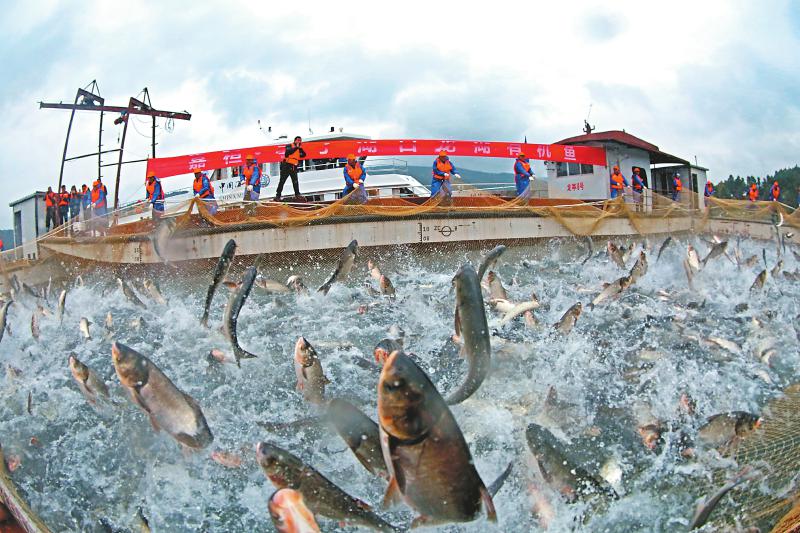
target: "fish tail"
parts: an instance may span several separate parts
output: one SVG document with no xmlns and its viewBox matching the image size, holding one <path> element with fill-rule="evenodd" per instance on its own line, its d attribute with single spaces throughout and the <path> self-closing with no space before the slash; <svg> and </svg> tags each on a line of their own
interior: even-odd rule
<svg viewBox="0 0 800 533">
<path fill-rule="evenodd" d="M 496 495 L 512 472 L 513 470 L 513 462 L 510 462 L 506 468 L 498 477 L 488 488 L 489 494 L 493 497 Z"/>
<path fill-rule="evenodd" d="M 327 295 L 331 287 L 331 284 L 332 283 L 328 282 L 318 288 L 317 292 L 321 292 L 324 294 L 322 295 Z"/>
</svg>

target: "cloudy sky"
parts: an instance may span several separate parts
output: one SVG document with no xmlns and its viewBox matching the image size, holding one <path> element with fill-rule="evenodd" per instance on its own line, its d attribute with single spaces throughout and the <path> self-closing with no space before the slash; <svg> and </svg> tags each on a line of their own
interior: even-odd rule
<svg viewBox="0 0 800 533">
<path fill-rule="evenodd" d="M 762 175 L 800 162 L 800 1 L 745 2 L 732 0 L 653 3 L 637 1 L 499 2 L 293 2 L 237 1 L 169 2 L 49 1 L 4 2 L 0 28 L 0 60 L 4 74 L 0 90 L 0 174 L 7 201 L 56 183 L 69 111 L 38 110 L 38 101 L 73 101 L 76 89 L 96 79 L 107 102 L 124 104 L 147 86 L 156 108 L 191 111 L 192 121 L 175 123 L 172 133 L 159 126 L 158 156 L 264 144 L 271 141 L 256 124 L 271 125 L 275 134 L 307 134 L 309 128 L 320 134 L 332 125 L 378 137 L 413 137 L 552 142 L 578 133 L 591 106 L 590 122 L 602 130 L 623 129 L 711 169 L 712 181 L 732 173 Z M 97 114 L 84 113 L 76 117 L 71 156 L 96 150 Z M 148 156 L 148 123 L 141 119 L 129 130 L 128 159 Z M 122 200 L 140 196 L 144 165 L 129 165 L 123 173 Z M 65 183 L 89 183 L 97 170 L 93 160 L 67 165 Z M 121 127 L 105 121 L 105 149 L 116 148 Z M 10 209 L 1 208 L 0 227 L 11 227 Z M 104 171 L 104 182 L 113 182 L 114 168 Z"/>
</svg>

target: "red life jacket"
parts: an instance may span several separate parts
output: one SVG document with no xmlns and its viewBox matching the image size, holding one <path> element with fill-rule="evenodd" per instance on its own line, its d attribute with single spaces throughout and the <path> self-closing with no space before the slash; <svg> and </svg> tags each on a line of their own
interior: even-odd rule
<svg viewBox="0 0 800 533">
<path fill-rule="evenodd" d="M 706 190 L 709 195 L 713 193 L 714 192 L 713 185 L 711 182 L 707 182 L 706 186 Z"/>
<path fill-rule="evenodd" d="M 681 192 L 682 190 L 682 184 L 680 179 L 678 178 L 674 178 L 674 188 L 676 192 Z"/>
<path fill-rule="evenodd" d="M 193 189 L 195 193 L 199 193 L 203 188 L 203 176 L 194 179 L 193 185 Z M 199 198 L 205 198 L 213 194 L 213 187 L 209 180 L 209 189 L 201 194 L 199 194 Z M 252 169 L 251 172 L 252 175 Z"/>
<path fill-rule="evenodd" d="M 55 207 L 58 202 L 58 198 L 56 194 L 55 193 L 51 191 L 46 194 L 45 199 L 46 207 Z"/>
<path fill-rule="evenodd" d="M 758 190 L 754 183 L 749 190 L 748 193 L 750 201 L 754 201 L 753 202 L 757 201 L 758 197 Z"/>
<path fill-rule="evenodd" d="M 631 180 L 633 189 L 636 191 L 641 192 L 643 187 L 642 183 L 637 182 L 637 178 L 641 181 L 642 179 L 640 175 L 636 173 L 634 173 Z"/>
<path fill-rule="evenodd" d="M 529 163 L 522 160 L 519 160 L 520 163 L 526 173 L 529 173 L 530 171 L 531 166 Z"/>
<path fill-rule="evenodd" d="M 771 191 L 773 197 L 776 201 L 779 198 L 780 194 L 780 186 L 778 185 L 773 185 Z"/>
<path fill-rule="evenodd" d="M 438 157 L 436 161 L 437 169 L 441 172 L 449 174 L 452 172 L 453 166 L 449 160 L 447 160 L 443 163 Z M 441 176 L 434 173 L 433 177 L 437 179 L 444 180 L 449 180 L 449 177 Z"/>
<path fill-rule="evenodd" d="M 612 180 L 611 187 L 613 189 L 622 190 L 624 187 L 624 180 L 621 174 L 613 173 L 611 176 L 611 182 Z"/>
<path fill-rule="evenodd" d="M 352 167 L 348 164 L 345 168 L 349 176 L 354 183 L 359 184 L 361 183 L 361 177 L 363 173 L 362 166 L 358 164 L 354 167 Z"/>
<path fill-rule="evenodd" d="M 68 192 L 62 192 L 58 194 L 59 199 L 58 204 L 61 208 L 63 206 L 65 207 L 69 205 L 69 200 L 70 196 Z"/>
</svg>

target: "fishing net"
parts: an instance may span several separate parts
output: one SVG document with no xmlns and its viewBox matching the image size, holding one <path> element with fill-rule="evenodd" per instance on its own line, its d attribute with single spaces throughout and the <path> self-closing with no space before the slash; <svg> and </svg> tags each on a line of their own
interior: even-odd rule
<svg viewBox="0 0 800 533">
<path fill-rule="evenodd" d="M 194 199 L 170 209 L 178 231 L 186 229 L 226 230 L 235 226 L 244 229 L 256 227 L 291 227 L 347 221 L 370 221 L 394 219 L 436 217 L 454 218 L 467 216 L 486 217 L 544 217 L 554 219 L 572 235 L 579 236 L 602 234 L 605 224 L 612 219 L 626 219 L 637 233 L 643 234 L 669 231 L 669 227 L 662 224 L 665 219 L 690 216 L 694 211 L 691 207 L 697 200 L 688 194 L 679 203 L 649 191 L 646 197 L 628 195 L 609 200 L 594 202 L 566 199 L 530 199 L 502 197 L 464 185 L 458 194 L 449 199 L 438 196 L 432 198 L 372 197 L 362 204 L 355 203 L 352 195 L 330 202 L 294 204 L 267 201 L 239 203 L 213 213 L 202 200 Z M 145 205 L 138 205 L 110 214 L 111 226 L 103 231 L 103 238 L 111 242 L 127 239 L 145 238 L 152 233 L 155 225 L 153 221 L 145 219 L 124 223 L 115 223 L 137 215 L 146 215 Z M 91 222 L 80 222 L 62 227 L 46 236 L 50 239 L 72 238 L 92 232 Z"/>
<path fill-rule="evenodd" d="M 729 494 L 714 512 L 716 529 L 721 529 L 724 524 L 738 521 L 741 525 L 758 527 L 765 531 L 774 524 L 773 532 L 800 532 L 800 384 L 794 384 L 784 390 L 783 394 L 769 402 L 762 414 L 762 424 L 756 431 L 739 442 L 730 452 L 730 457 L 741 467 L 749 466 L 758 473 L 757 478 Z M 725 473 L 721 472 L 715 478 L 714 483 L 717 488 L 726 482 Z"/>
</svg>

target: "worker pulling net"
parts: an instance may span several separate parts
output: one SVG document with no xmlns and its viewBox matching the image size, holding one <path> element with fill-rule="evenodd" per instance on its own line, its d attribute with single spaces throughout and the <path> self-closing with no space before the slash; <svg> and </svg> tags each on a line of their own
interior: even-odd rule
<svg viewBox="0 0 800 533">
<path fill-rule="evenodd" d="M 626 197 L 594 202 L 566 199 L 542 199 L 506 198 L 473 190 L 469 194 L 451 197 L 437 196 L 428 199 L 395 197 L 383 198 L 370 198 L 364 203 L 354 203 L 351 194 L 331 203 L 289 203 L 265 201 L 245 202 L 223 209 L 211 210 L 203 200 L 195 199 L 170 209 L 168 217 L 175 217 L 177 230 L 202 227 L 221 228 L 236 226 L 293 227 L 347 220 L 352 221 L 386 220 L 412 217 L 509 216 L 553 218 L 571 234 L 577 236 L 601 235 L 605 223 L 613 219 L 626 219 L 636 234 L 656 233 L 652 228 L 663 227 L 652 222 L 670 218 L 707 215 L 691 207 L 697 203 L 695 198 L 687 196 L 684 202 L 676 202 L 664 196 L 651 192 L 642 200 L 634 201 Z M 118 237 L 140 237 L 150 234 L 155 224 L 150 220 L 141 218 L 144 206 L 136 205 L 112 214 L 113 220 L 122 221 L 138 214 L 142 220 L 112 225 L 105 235 Z M 74 232 L 67 226 L 50 236 L 65 236 Z M 786 223 L 790 225 L 799 224 L 795 217 L 786 216 Z M 87 224 L 78 223 L 80 229 Z"/>
</svg>

